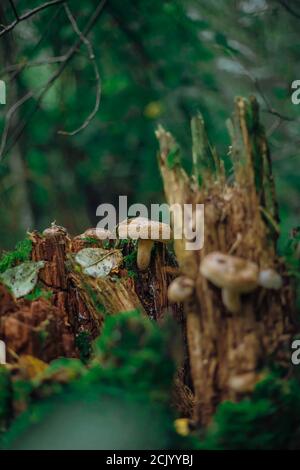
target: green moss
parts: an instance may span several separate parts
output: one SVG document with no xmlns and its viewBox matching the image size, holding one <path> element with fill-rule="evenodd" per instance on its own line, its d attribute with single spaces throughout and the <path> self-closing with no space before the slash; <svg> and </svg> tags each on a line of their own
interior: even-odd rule
<svg viewBox="0 0 300 470">
<path fill-rule="evenodd" d="M 14 422 L 9 430 L 2 439 L 1 448 L 21 447 L 27 439 L 38 447 L 41 432 L 55 440 L 63 425 L 74 426 L 73 410 L 81 413 L 80 418 L 75 418 L 80 424 L 80 434 L 82 439 L 82 429 L 85 425 L 89 428 L 91 420 L 98 419 L 97 429 L 100 437 L 102 430 L 106 434 L 114 435 L 119 432 L 121 437 L 128 427 L 134 427 L 143 442 L 142 446 L 163 446 L 161 448 L 186 448 L 188 441 L 176 434 L 173 425 L 174 416 L 169 404 L 170 390 L 175 369 L 171 355 L 170 338 L 175 338 L 171 326 L 161 327 L 135 311 L 107 317 L 100 337 L 94 342 L 94 358 L 85 366 L 81 361 L 65 358 L 53 361 L 41 375 L 29 382 L 19 381 L 15 384 L 14 399 L 27 408 Z M 87 335 L 81 335 L 81 345 L 87 353 Z M 148 433 L 139 432 L 147 422 Z M 124 418 L 115 420 L 116 412 Z M 101 446 L 101 436 L 97 445 Z M 133 439 L 137 443 L 137 438 L 134 434 Z"/>
<path fill-rule="evenodd" d="M 169 169 L 173 169 L 178 165 L 180 164 L 180 148 L 178 144 L 175 144 L 168 154 L 166 159 L 166 163 Z"/>
<path fill-rule="evenodd" d="M 137 254 L 137 250 L 135 249 L 129 254 L 125 256 L 124 257 L 123 262 L 124 260 L 124 265 L 128 272 L 135 272 L 137 268 L 136 264 Z"/>
<path fill-rule="evenodd" d="M 96 238 L 90 237 L 86 237 L 84 238 L 84 242 L 85 242 L 92 245 L 94 244 L 98 244 L 99 242 L 100 241 Z"/>
<path fill-rule="evenodd" d="M 201 445 L 205 449 L 290 449 L 299 448 L 300 426 L 300 382 L 294 379 L 288 381 L 281 379 L 276 373 L 272 373 L 264 380 L 258 384 L 251 398 L 245 399 L 238 403 L 224 402 L 218 408 L 214 421 Z"/>
<path fill-rule="evenodd" d="M 133 279 L 137 279 L 138 277 L 137 273 L 135 271 L 129 270 L 128 269 L 127 276 Z"/>
<path fill-rule="evenodd" d="M 51 290 L 46 290 L 36 286 L 33 291 L 25 296 L 24 298 L 28 300 L 32 301 L 36 300 L 40 298 L 43 298 L 47 300 L 51 300 L 53 293 Z"/>
<path fill-rule="evenodd" d="M 10 413 L 11 403 L 11 390 L 10 375 L 8 370 L 4 367 L 0 365 L 0 434 L 5 430 L 9 417 Z"/>
<path fill-rule="evenodd" d="M 111 244 L 111 241 L 109 240 L 104 240 L 102 244 L 104 249 L 109 249 Z"/>
<path fill-rule="evenodd" d="M 83 331 L 78 334 L 75 342 L 80 354 L 80 358 L 83 363 L 87 363 L 90 357 L 91 351 L 91 338 L 89 332 L 87 332 Z"/>
<path fill-rule="evenodd" d="M 131 241 L 132 240 L 126 239 L 119 239 L 118 242 L 118 247 L 121 249 L 127 246 L 128 245 L 130 245 Z"/>
<path fill-rule="evenodd" d="M 28 261 L 30 258 L 32 247 L 32 243 L 30 239 L 26 238 L 22 241 L 17 243 L 14 251 L 8 252 L 4 252 L 0 260 L 0 273 L 4 272 L 8 269 L 22 262 Z"/>
<path fill-rule="evenodd" d="M 136 390 L 146 390 L 156 398 L 168 400 L 171 385 L 174 372 L 174 362 L 170 352 L 171 350 L 170 343 L 174 337 L 171 333 L 172 328 L 160 328 L 148 318 L 144 317 L 137 311 L 123 313 L 106 318 L 102 334 L 94 343 L 95 358 L 91 366 L 90 374 L 86 379 L 97 380 L 99 375 L 107 383 L 117 383 L 123 387 Z"/>
<path fill-rule="evenodd" d="M 95 291 L 89 284 L 85 283 L 84 285 L 85 289 L 89 295 L 94 307 L 99 314 L 103 316 L 106 316 L 108 313 L 105 308 L 103 304 L 101 302 L 96 292 Z"/>
<path fill-rule="evenodd" d="M 31 381 L 29 380 L 22 380 L 24 379 L 20 380 L 13 381 L 12 394 L 12 398 L 13 402 L 18 404 L 18 408 L 22 409 L 26 409 L 30 402 L 30 395 L 33 389 L 33 385 Z"/>
</svg>

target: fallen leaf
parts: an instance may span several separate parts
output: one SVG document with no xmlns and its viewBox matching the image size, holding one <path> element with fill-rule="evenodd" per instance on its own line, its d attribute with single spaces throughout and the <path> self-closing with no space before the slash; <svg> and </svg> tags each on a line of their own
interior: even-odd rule
<svg viewBox="0 0 300 470">
<path fill-rule="evenodd" d="M 39 270 L 44 267 L 44 261 L 32 262 L 34 261 L 27 261 L 15 267 L 7 269 L 2 275 L 1 273 L 0 279 L 6 286 L 10 288 L 15 298 L 19 298 L 24 296 L 31 292 L 37 283 Z"/>
</svg>

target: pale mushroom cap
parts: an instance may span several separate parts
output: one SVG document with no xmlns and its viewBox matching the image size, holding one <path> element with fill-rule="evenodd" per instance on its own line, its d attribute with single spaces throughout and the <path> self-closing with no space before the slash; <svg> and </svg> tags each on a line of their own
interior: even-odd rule
<svg viewBox="0 0 300 470">
<path fill-rule="evenodd" d="M 267 289 L 272 289 L 277 290 L 281 289 L 281 288 L 283 284 L 282 277 L 273 269 L 264 269 L 266 270 L 262 270 L 259 274 L 259 285 Z"/>
<path fill-rule="evenodd" d="M 201 274 L 215 285 L 221 288 L 226 288 L 237 292 L 244 293 L 250 292 L 256 288 L 258 284 L 258 280 L 259 270 L 257 265 L 250 261 L 237 257 L 228 255 L 218 252 L 213 252 L 204 257 L 201 263 L 200 268 Z"/>
<path fill-rule="evenodd" d="M 127 219 L 119 224 L 118 228 L 118 232 L 119 238 L 141 239 L 148 240 L 167 242 L 172 238 L 172 232 L 171 228 L 168 224 L 157 221 L 150 220 L 144 217 L 137 217 L 133 219 Z"/>
<path fill-rule="evenodd" d="M 51 223 L 51 226 L 47 228 L 43 231 L 43 235 L 46 236 L 53 236 L 61 234 L 63 234 L 67 235 L 67 231 L 66 228 L 63 227 L 55 224 L 56 223 Z"/>
<path fill-rule="evenodd" d="M 88 228 L 81 236 L 81 238 L 93 238 L 103 240 L 109 239 L 113 238 L 113 237 L 112 233 L 108 230 L 101 228 Z"/>
<path fill-rule="evenodd" d="M 179 276 L 171 282 L 168 288 L 168 299 L 173 303 L 179 302 L 183 302 L 192 296 L 195 286 L 195 281 L 185 276 Z"/>
</svg>

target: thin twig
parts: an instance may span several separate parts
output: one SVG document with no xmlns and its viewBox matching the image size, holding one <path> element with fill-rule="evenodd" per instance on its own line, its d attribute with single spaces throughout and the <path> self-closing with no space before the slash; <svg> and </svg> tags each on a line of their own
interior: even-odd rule
<svg viewBox="0 0 300 470">
<path fill-rule="evenodd" d="M 253 76 L 251 72 L 240 62 L 232 51 L 227 51 L 231 56 L 236 63 L 242 68 L 245 74 L 253 83 L 258 93 L 262 99 L 265 104 L 266 108 L 267 109 L 262 109 L 263 112 L 266 112 L 275 116 L 279 118 L 284 121 L 288 121 L 290 122 L 294 121 L 294 119 L 288 116 L 283 115 L 273 108 L 270 104 L 264 92 L 263 91 L 257 78 Z"/>
<path fill-rule="evenodd" d="M 19 22 L 19 16 L 17 11 L 13 0 L 9 0 L 11 6 L 13 11 L 14 11 L 15 16 L 17 21 Z"/>
<path fill-rule="evenodd" d="M 296 12 L 291 6 L 287 4 L 285 0 L 278 0 L 279 4 L 288 12 L 295 17 L 299 19 L 300 19 L 300 13 Z"/>
<path fill-rule="evenodd" d="M 36 14 L 49 7 L 57 5 L 62 3 L 67 0 L 52 0 L 41 5 L 25 13 L 21 16 L 18 16 L 12 23 L 8 25 L 3 27 L 3 28 L 0 32 L 0 37 L 7 33 L 11 31 L 21 22 L 28 19 L 32 16 Z"/>
<path fill-rule="evenodd" d="M 59 63 L 63 62 L 66 58 L 65 54 L 60 56 L 49 57 L 42 59 L 40 59 L 35 61 L 31 61 L 31 62 L 26 60 L 19 62 L 20 63 L 10 65 L 5 68 L 0 72 L 0 76 L 5 76 L 3 75 L 9 74 L 13 72 L 18 72 L 24 68 L 39 67 L 39 66 L 48 65 Z"/>
<path fill-rule="evenodd" d="M 10 108 L 6 114 L 5 118 L 5 122 L 4 129 L 2 135 L 0 149 L 0 160 L 6 145 L 8 134 L 11 119 L 14 114 L 21 105 L 22 105 L 31 98 L 33 97 L 33 93 L 30 91 L 19 100 Z"/>
<path fill-rule="evenodd" d="M 28 115 L 26 120 L 22 122 L 20 126 L 15 131 L 14 135 L 14 139 L 11 143 L 6 150 L 5 155 L 13 147 L 20 137 L 30 121 L 38 109 L 44 97 L 49 90 L 55 82 L 65 69 L 68 64 L 73 57 L 82 42 L 82 37 L 78 37 L 77 41 L 72 45 L 65 55 L 65 59 L 60 66 L 51 76 L 46 83 L 42 90 L 38 96 L 34 106 Z M 102 13 L 107 0 L 102 0 L 98 5 L 94 12 L 89 19 L 82 33 L 83 37 L 87 35 L 93 27 Z M 5 147 L 1 141 L 0 152 L 0 161 L 2 157 L 3 158 Z M 24 103 L 28 99 L 26 94 L 20 101 L 24 99 Z M 7 112 L 10 113 L 11 109 Z M 5 139 L 7 140 L 7 135 Z M 3 142 L 3 135 L 2 140 Z"/>
<path fill-rule="evenodd" d="M 250 77 L 254 84 L 257 91 L 260 95 L 265 103 L 266 109 L 261 111 L 263 111 L 273 115 L 285 121 L 293 121 L 294 119 L 287 116 L 283 115 L 273 108 L 270 104 L 264 92 L 263 91 L 257 78 L 253 77 L 248 71 L 248 76 Z"/>
<path fill-rule="evenodd" d="M 89 58 L 93 66 L 95 76 L 96 84 L 96 94 L 95 103 L 94 107 L 92 111 L 85 120 L 81 126 L 72 131 L 59 130 L 58 133 L 62 135 L 66 135 L 73 136 L 81 131 L 86 128 L 97 113 L 99 109 L 101 96 L 101 80 L 97 64 L 95 58 L 94 51 L 90 41 L 84 36 L 80 30 L 76 21 L 69 8 L 67 4 L 64 4 L 64 8 L 74 31 L 85 45 L 87 49 Z"/>
</svg>

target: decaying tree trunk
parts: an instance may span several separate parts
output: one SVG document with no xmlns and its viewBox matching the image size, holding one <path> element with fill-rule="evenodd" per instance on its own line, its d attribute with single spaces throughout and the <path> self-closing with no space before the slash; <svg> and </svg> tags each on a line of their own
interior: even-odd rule
<svg viewBox="0 0 300 470">
<path fill-rule="evenodd" d="M 167 286 L 174 277 L 177 265 L 164 246 L 155 248 L 148 271 L 142 273 L 137 270 L 134 257 L 131 262 L 131 274 L 126 267 L 126 255 L 132 253 L 134 247 L 129 243 L 125 243 L 122 249 L 113 247 L 113 242 L 109 241 L 105 248 L 102 240 L 79 236 L 72 239 L 64 228 L 53 225 L 42 234 L 35 232 L 29 234 L 33 246 L 31 255 L 32 261 L 44 261 L 44 267 L 39 271 L 38 287 L 52 294 L 49 299 L 41 298 L 30 300 L 23 298 L 17 300 L 12 297 L 3 285 L 1 285 L 0 320 L 0 338 L 6 342 L 9 362 L 14 361 L 17 355 L 28 354 L 48 362 L 61 356 L 78 357 L 80 353 L 77 342 L 78 337 L 83 334 L 91 340 L 100 334 L 105 316 L 137 309 L 143 314 L 157 320 L 170 309 L 180 322 L 182 318 L 180 306 L 170 306 L 167 295 Z M 105 256 L 117 251 L 121 260 L 119 265 L 106 276 L 97 278 L 88 276 L 75 260 L 75 255 L 84 248 L 103 248 Z"/>
<path fill-rule="evenodd" d="M 282 352 L 284 341 L 288 344 L 295 327 L 292 319 L 293 305 L 292 290 L 283 262 L 276 256 L 276 241 L 278 234 L 278 218 L 269 151 L 264 132 L 259 120 L 257 101 L 251 97 L 249 101 L 237 98 L 233 117 L 229 123 L 232 145 L 230 151 L 234 172 L 234 182 L 230 183 L 226 181 L 223 165 L 208 142 L 201 116 L 196 116 L 192 121 L 193 155 L 193 174 L 190 179 L 174 156 L 178 147 L 172 135 L 161 128 L 157 132 L 160 148 L 159 161 L 166 198 L 169 204 L 205 204 L 205 233 L 203 250 L 189 251 L 185 249 L 185 239 L 173 241 L 181 274 L 195 281 L 194 296 L 185 302 L 184 307 L 186 318 L 189 353 L 195 400 L 194 418 L 199 424 L 207 425 L 219 403 L 226 399 L 235 400 L 248 393 L 258 379 L 263 368 L 271 357 L 276 360 L 276 354 Z M 239 313 L 230 313 L 223 305 L 221 291 L 202 276 L 198 269 L 205 255 L 216 251 L 233 255 L 256 262 L 260 269 L 273 268 L 283 277 L 282 289 L 276 291 L 258 288 L 252 293 L 242 296 L 242 307 Z"/>
</svg>

